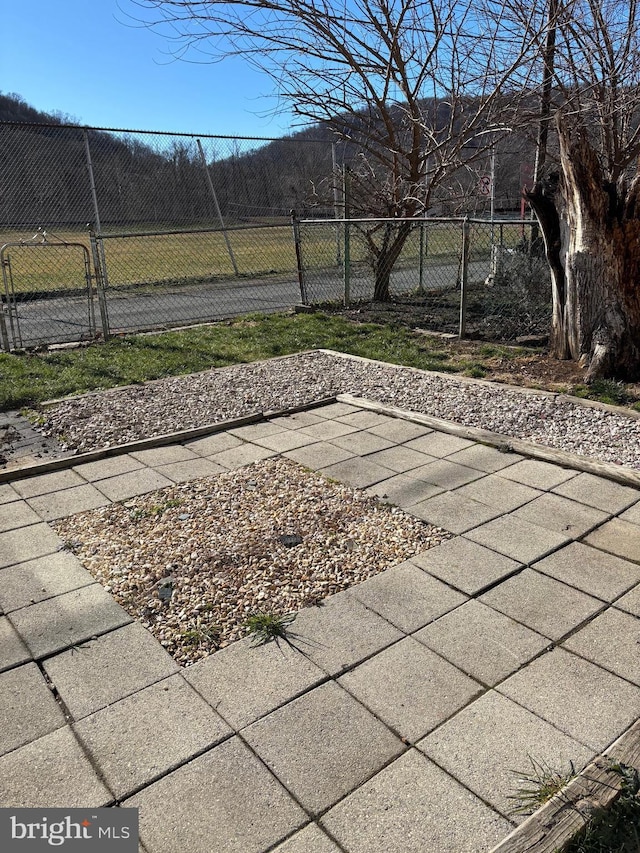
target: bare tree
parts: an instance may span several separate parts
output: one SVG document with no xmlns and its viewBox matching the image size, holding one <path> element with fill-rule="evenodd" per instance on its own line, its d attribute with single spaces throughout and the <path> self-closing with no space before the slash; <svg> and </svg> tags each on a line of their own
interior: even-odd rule
<svg viewBox="0 0 640 853">
<path fill-rule="evenodd" d="M 283 102 L 304 122 L 322 122 L 347 144 L 351 157 L 351 214 L 396 219 L 364 229 L 375 278 L 374 299 L 384 301 L 390 297 L 390 274 L 412 229 L 410 219 L 429 210 L 435 192 L 466 158 L 482 158 L 508 124 L 505 110 L 514 108 L 514 93 L 507 88 L 522 56 L 530 54 L 533 42 L 530 28 L 509 39 L 509 52 L 502 48 L 502 18 L 479 14 L 475 0 L 238 0 L 232 4 L 224 0 L 134 0 L 146 23 L 173 39 L 177 56 L 214 60 L 236 53 L 269 74 Z"/>
<path fill-rule="evenodd" d="M 538 34 L 538 64 L 542 69 L 541 119 L 553 131 L 545 170 L 527 196 L 539 219 L 552 274 L 553 312 L 551 351 L 557 358 L 578 360 L 586 369 L 587 381 L 602 377 L 637 378 L 640 368 L 640 6 L 636 0 L 534 0 L 533 12 L 530 0 L 515 0 L 508 17 L 513 28 Z M 505 20 L 504 8 L 496 11 Z"/>
</svg>

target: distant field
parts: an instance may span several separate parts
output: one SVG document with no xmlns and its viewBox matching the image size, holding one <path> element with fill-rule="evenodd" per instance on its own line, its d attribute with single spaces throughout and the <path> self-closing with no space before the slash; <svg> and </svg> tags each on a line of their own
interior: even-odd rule
<svg viewBox="0 0 640 853">
<path fill-rule="evenodd" d="M 235 280 L 233 265 L 223 232 L 210 231 L 128 236 L 104 236 L 103 245 L 109 284 L 113 287 L 142 286 L 176 286 L 214 280 Z M 15 294 L 57 293 L 67 291 L 82 291 L 86 286 L 84 252 L 76 246 L 43 245 L 41 241 L 32 242 L 33 231 L 0 232 L 0 245 L 24 241 L 25 245 L 6 248 L 4 256 L 9 258 Z M 296 275 L 296 260 L 292 229 L 289 225 L 229 229 L 227 233 L 239 277 L 259 277 L 277 273 Z M 461 248 L 461 229 L 459 223 L 433 223 L 420 234 L 420 229 L 414 229 L 406 243 L 397 267 L 417 267 L 421 253 L 425 264 L 438 264 L 458 258 Z M 324 224 L 301 224 L 302 257 L 305 268 L 312 270 L 334 269 L 344 254 L 344 229 L 339 226 Z M 471 258 L 478 259 L 489 256 L 491 239 L 489 226 L 474 225 L 472 229 Z M 355 225 L 351 227 L 350 254 L 353 263 L 366 262 L 369 250 L 362 229 Z M 49 239 L 81 244 L 90 250 L 88 230 L 57 230 Z M 515 246 L 522 237 L 518 227 L 505 227 L 502 237 L 505 246 Z M 499 240 L 500 232 L 497 226 L 494 230 L 495 242 Z M 5 286 L 0 282 L 1 293 Z"/>
</svg>

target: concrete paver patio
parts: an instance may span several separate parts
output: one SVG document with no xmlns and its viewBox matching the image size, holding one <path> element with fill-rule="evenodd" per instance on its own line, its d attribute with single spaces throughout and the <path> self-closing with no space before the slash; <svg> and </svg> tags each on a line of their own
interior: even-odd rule
<svg viewBox="0 0 640 853">
<path fill-rule="evenodd" d="M 68 458 L 62 470 L 26 476 L 17 469 L 0 490 L 0 807 L 133 805 L 140 810 L 141 850 L 151 853 L 339 853 L 476 853 L 490 850 L 522 821 L 509 810 L 518 770 L 527 771 L 531 758 L 560 770 L 583 767 L 640 716 L 640 490 L 577 470 L 507 452 L 364 407 L 338 402 L 176 443 L 89 461 Z M 46 522 L 199 476 L 208 476 L 278 454 L 367 491 L 453 533 L 455 537 L 299 614 L 291 627 L 291 641 L 257 646 L 244 639 L 184 669 L 96 583 Z"/>
</svg>

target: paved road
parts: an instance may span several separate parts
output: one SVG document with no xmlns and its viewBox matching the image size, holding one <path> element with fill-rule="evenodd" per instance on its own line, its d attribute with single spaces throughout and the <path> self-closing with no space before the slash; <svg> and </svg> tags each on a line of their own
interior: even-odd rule
<svg viewBox="0 0 640 853">
<path fill-rule="evenodd" d="M 270 312 L 289 308 L 301 302 L 299 284 L 294 274 L 274 278 L 211 283 L 173 289 L 163 288 L 151 292 L 111 287 L 107 293 L 109 326 L 112 332 L 122 332 L 209 321 L 251 312 Z M 86 297 L 68 296 L 18 302 L 14 316 L 5 318 L 10 348 L 91 339 L 102 327 L 97 299 L 93 305 L 94 321 L 90 322 L 90 308 Z M 345 296 L 341 270 L 312 271 L 308 275 L 308 297 L 312 303 L 339 301 Z M 425 281 L 425 287 L 441 290 L 457 287 L 458 265 L 454 263 L 429 268 Z M 414 291 L 418 284 L 418 272 L 414 269 L 396 270 L 392 277 L 392 292 L 399 294 Z M 351 299 L 355 301 L 371 297 L 371 276 L 359 271 L 351 276 Z M 470 273 L 475 279 L 487 274 L 487 263 L 472 263 Z"/>
</svg>

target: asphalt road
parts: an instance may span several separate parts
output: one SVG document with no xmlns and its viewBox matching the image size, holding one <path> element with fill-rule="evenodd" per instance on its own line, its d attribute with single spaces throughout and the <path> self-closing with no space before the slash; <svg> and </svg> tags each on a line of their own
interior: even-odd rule
<svg viewBox="0 0 640 853">
<path fill-rule="evenodd" d="M 110 333 L 127 332 L 216 320 L 252 312 L 272 312 L 289 308 L 301 302 L 300 287 L 294 275 L 259 279 L 209 283 L 171 288 L 160 286 L 156 290 L 110 287 L 106 294 Z M 5 317 L 10 349 L 90 339 L 103 330 L 97 299 L 93 301 L 94 322 L 90 322 L 90 308 L 86 296 L 59 296 L 54 298 L 34 299 L 17 303 L 14 315 Z M 317 303 L 343 300 L 344 290 L 341 270 L 309 271 L 307 278 L 307 293 L 310 303 Z M 457 288 L 458 263 L 429 267 L 424 280 L 424 286 L 434 291 Z M 418 285 L 418 270 L 402 269 L 393 272 L 391 284 L 392 293 L 399 294 L 414 292 Z M 371 274 L 356 272 L 351 276 L 350 291 L 352 301 L 372 298 Z M 470 265 L 470 276 L 476 278 L 487 275 L 487 262 L 475 262 Z"/>
</svg>

